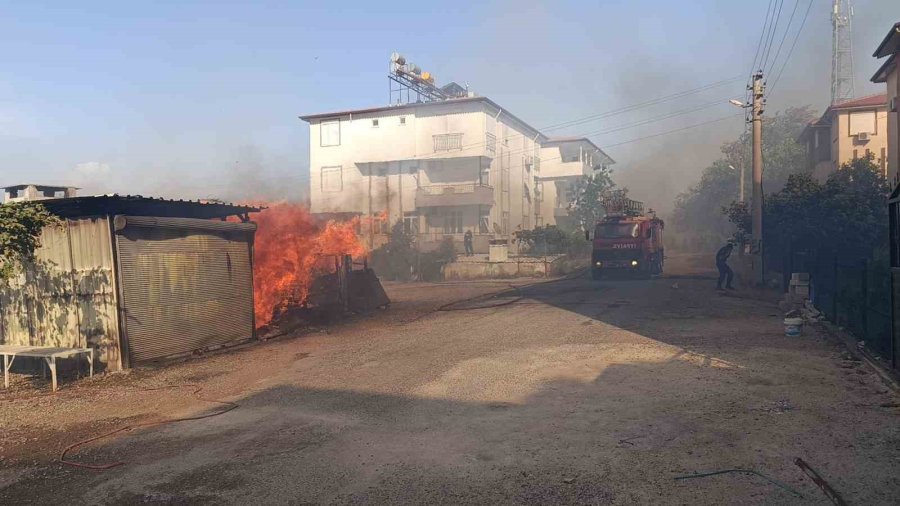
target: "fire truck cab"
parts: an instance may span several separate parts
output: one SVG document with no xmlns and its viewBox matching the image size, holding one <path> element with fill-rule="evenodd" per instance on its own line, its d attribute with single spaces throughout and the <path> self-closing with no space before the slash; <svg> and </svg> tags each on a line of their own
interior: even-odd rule
<svg viewBox="0 0 900 506">
<path fill-rule="evenodd" d="M 644 215 L 642 203 L 621 197 L 604 202 L 604 206 L 607 210 L 606 216 L 597 222 L 593 231 L 592 244 L 591 273 L 593 279 L 599 279 L 606 273 L 616 272 L 636 274 L 645 277 L 662 274 L 665 258 L 663 240 L 664 222 L 651 211 Z M 591 240 L 590 231 L 586 231 L 586 236 Z"/>
</svg>

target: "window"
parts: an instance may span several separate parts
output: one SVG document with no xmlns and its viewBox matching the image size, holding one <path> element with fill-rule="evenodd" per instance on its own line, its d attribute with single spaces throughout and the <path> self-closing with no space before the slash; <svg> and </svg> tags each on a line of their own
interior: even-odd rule
<svg viewBox="0 0 900 506">
<path fill-rule="evenodd" d="M 510 216 L 508 211 L 503 211 L 501 217 L 501 234 L 509 234 L 509 222 Z"/>
<path fill-rule="evenodd" d="M 336 166 L 334 167 L 321 167 L 321 188 L 323 192 L 338 192 L 342 191 L 342 166 Z"/>
<path fill-rule="evenodd" d="M 595 237 L 602 238 L 634 238 L 638 237 L 639 229 L 639 224 L 617 223 L 598 224 L 595 230 Z"/>
<path fill-rule="evenodd" d="M 858 150 L 854 148 L 852 158 L 853 160 L 857 160 L 858 158 Z"/>
<path fill-rule="evenodd" d="M 448 211 L 444 214 L 443 233 L 448 234 L 462 233 L 462 212 L 457 210 L 455 211 Z"/>
<path fill-rule="evenodd" d="M 419 218 L 417 212 L 405 212 L 403 219 L 403 225 L 405 233 L 413 235 L 418 234 L 419 230 Z"/>
<path fill-rule="evenodd" d="M 320 123 L 320 147 L 336 146 L 340 145 L 340 123 L 338 119 L 334 121 L 324 121 Z"/>
<path fill-rule="evenodd" d="M 401 126 L 405 126 L 406 124 L 406 117 L 402 116 L 400 117 L 399 118 L 399 125 Z"/>
<path fill-rule="evenodd" d="M 372 127 L 375 128 L 379 127 L 379 120 L 377 119 L 372 119 Z"/>
</svg>

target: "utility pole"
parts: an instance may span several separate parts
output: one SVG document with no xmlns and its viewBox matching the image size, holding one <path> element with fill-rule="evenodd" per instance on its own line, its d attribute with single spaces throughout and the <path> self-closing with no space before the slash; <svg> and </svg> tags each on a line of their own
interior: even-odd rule
<svg viewBox="0 0 900 506">
<path fill-rule="evenodd" d="M 752 93 L 751 115 L 752 131 L 752 229 L 751 248 L 753 275 L 753 284 L 764 285 L 763 238 L 762 232 L 763 228 L 762 163 L 762 130 L 763 96 L 762 71 L 758 71 L 753 76 L 751 89 Z"/>
</svg>

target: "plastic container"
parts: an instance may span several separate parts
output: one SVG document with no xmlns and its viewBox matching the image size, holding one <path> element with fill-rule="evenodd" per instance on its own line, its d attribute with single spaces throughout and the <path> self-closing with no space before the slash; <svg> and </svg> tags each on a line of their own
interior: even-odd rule
<svg viewBox="0 0 900 506">
<path fill-rule="evenodd" d="M 802 334 L 803 320 L 802 318 L 785 318 L 784 320 L 785 336 L 790 337 L 797 337 Z"/>
</svg>

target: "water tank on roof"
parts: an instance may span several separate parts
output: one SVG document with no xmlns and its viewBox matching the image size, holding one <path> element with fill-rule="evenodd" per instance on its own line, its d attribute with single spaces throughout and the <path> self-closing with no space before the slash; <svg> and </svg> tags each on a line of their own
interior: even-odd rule
<svg viewBox="0 0 900 506">
<path fill-rule="evenodd" d="M 399 53 L 394 51 L 391 55 L 391 62 L 400 65 L 404 65 L 406 62 L 405 58 Z"/>
</svg>

